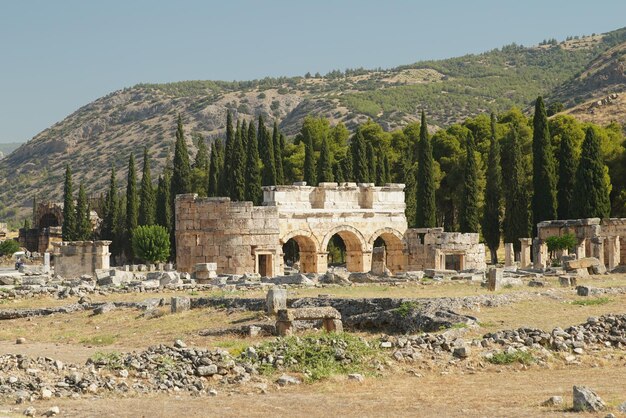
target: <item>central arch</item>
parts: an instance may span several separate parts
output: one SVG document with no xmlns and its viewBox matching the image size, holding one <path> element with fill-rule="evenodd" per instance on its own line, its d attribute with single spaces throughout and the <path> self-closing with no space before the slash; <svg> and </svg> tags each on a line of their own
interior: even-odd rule
<svg viewBox="0 0 626 418">
<path fill-rule="evenodd" d="M 325 251 L 330 241 L 334 235 L 339 235 L 345 244 L 346 252 L 346 267 L 349 272 L 361 272 L 366 271 L 369 267 L 371 255 L 371 251 L 368 251 L 365 239 L 359 230 L 349 225 L 341 225 L 330 230 L 325 236 L 321 245 L 321 249 Z"/>
<path fill-rule="evenodd" d="M 300 268 L 299 269 L 300 273 L 319 273 L 318 264 L 319 243 L 311 232 L 303 230 L 296 230 L 285 235 L 280 241 L 280 242 L 283 247 L 291 240 L 295 241 L 298 247 L 298 251 Z"/>
<path fill-rule="evenodd" d="M 368 242 L 368 246 L 373 249 L 375 243 L 379 238 L 384 242 L 386 258 L 385 260 L 386 266 L 390 272 L 394 274 L 403 270 L 403 266 L 406 266 L 405 257 L 405 244 L 402 233 L 392 228 L 382 228 L 373 233 Z"/>
</svg>

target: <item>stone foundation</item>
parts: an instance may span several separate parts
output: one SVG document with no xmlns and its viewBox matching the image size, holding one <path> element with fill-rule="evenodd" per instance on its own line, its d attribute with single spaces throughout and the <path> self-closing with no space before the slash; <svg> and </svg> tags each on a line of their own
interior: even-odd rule
<svg viewBox="0 0 626 418">
<path fill-rule="evenodd" d="M 442 228 L 415 228 L 406 230 L 405 239 L 408 249 L 406 269 L 410 271 L 431 269 L 438 270 L 467 270 L 471 269 L 482 270 L 486 269 L 485 252 L 485 245 L 479 243 L 479 234 L 473 233 L 444 232 Z"/>
<path fill-rule="evenodd" d="M 97 270 L 110 268 L 110 257 L 109 246 L 112 241 L 76 241 L 74 242 L 67 242 L 55 243 L 55 274 L 64 278 L 76 278 L 82 275 L 94 275 Z"/>
</svg>

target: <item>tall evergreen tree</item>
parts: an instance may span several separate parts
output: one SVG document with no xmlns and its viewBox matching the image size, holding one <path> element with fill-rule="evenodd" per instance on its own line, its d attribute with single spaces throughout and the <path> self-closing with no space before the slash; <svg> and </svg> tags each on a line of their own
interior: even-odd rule
<svg viewBox="0 0 626 418">
<path fill-rule="evenodd" d="M 431 228 L 436 226 L 435 209 L 435 185 L 432 148 L 428 134 L 425 114 L 422 110 L 421 119 L 418 164 L 416 180 L 417 187 L 416 192 L 416 212 L 415 221 L 417 227 Z"/>
<path fill-rule="evenodd" d="M 214 197 L 218 195 L 220 175 L 221 143 L 218 139 L 213 144 L 211 151 L 210 161 L 209 165 L 208 184 L 207 196 Z"/>
<path fill-rule="evenodd" d="M 479 232 L 480 224 L 478 202 L 478 172 L 475 154 L 474 138 L 471 131 L 466 140 L 466 158 L 464 172 L 463 192 L 462 196 L 460 216 L 460 231 L 464 233 L 475 233 Z"/>
<path fill-rule="evenodd" d="M 254 203 L 254 205 L 261 205 L 263 198 L 263 192 L 261 186 L 260 160 L 258 152 L 258 145 L 254 127 L 252 126 L 247 129 L 248 138 L 246 142 L 247 144 L 247 156 L 245 176 L 245 199 Z"/>
<path fill-rule="evenodd" d="M 502 180 L 500 162 L 500 145 L 496 135 L 496 117 L 493 112 L 491 115 L 491 133 L 490 144 L 486 174 L 485 202 L 484 207 L 482 229 L 483 236 L 490 251 L 492 264 L 498 264 L 497 252 L 500 244 L 501 232 L 501 212 Z"/>
<path fill-rule="evenodd" d="M 198 139 L 197 150 L 193 167 L 201 170 L 207 172 L 209 165 L 209 157 L 207 148 L 205 140 L 200 136 Z"/>
<path fill-rule="evenodd" d="M 232 186 L 230 197 L 233 201 L 241 201 L 245 200 L 245 180 L 246 160 L 245 151 L 243 148 L 243 140 L 241 137 L 241 130 L 238 122 L 238 127 L 235 133 L 235 137 L 233 147 L 233 154 L 231 162 L 231 172 L 232 178 L 231 182 Z"/>
<path fill-rule="evenodd" d="M 570 219 L 575 216 L 574 205 L 574 195 L 577 160 L 574 151 L 574 145 L 573 138 L 568 134 L 564 134 L 561 139 L 560 148 L 559 171 L 559 177 L 557 187 L 558 209 L 557 207 L 558 219 Z"/>
<path fill-rule="evenodd" d="M 531 231 L 530 219 L 528 207 L 528 198 L 526 182 L 524 174 L 523 159 L 520 143 L 517 131 L 517 127 L 513 126 L 511 134 L 510 149 L 508 150 L 510 154 L 508 159 L 511 163 L 510 167 L 507 166 L 510 186 L 505 191 L 505 211 L 503 228 L 504 232 L 504 242 L 513 243 L 515 252 L 521 251 L 521 244 L 518 238 L 524 238 L 528 237 Z"/>
<path fill-rule="evenodd" d="M 556 219 L 557 213 L 556 176 L 554 158 L 549 131 L 547 116 L 543 100 L 540 95 L 536 101 L 533 122 L 534 127 L 532 149 L 533 147 L 533 189 L 534 191 L 532 199 L 533 223 L 533 231 L 536 231 L 536 226 L 538 222 Z"/>
<path fill-rule="evenodd" d="M 284 140 L 281 133 L 279 132 L 278 125 L 277 121 L 275 119 L 274 123 L 272 136 L 274 147 L 275 166 L 276 172 L 276 184 L 281 185 L 285 183 L 284 175 L 283 158 L 284 144 Z"/>
<path fill-rule="evenodd" d="M 109 189 L 108 190 L 105 197 L 103 220 L 101 228 L 101 235 L 104 240 L 114 240 L 114 229 L 118 222 L 117 213 L 117 209 L 118 201 L 117 203 L 118 194 L 116 182 L 116 173 L 115 166 L 112 166 Z"/>
<path fill-rule="evenodd" d="M 259 154 L 263 163 L 262 176 L 262 186 L 275 185 L 276 183 L 276 172 L 274 150 L 273 140 L 265 126 L 263 116 L 259 114 L 258 125 L 258 130 Z"/>
<path fill-rule="evenodd" d="M 219 188 L 218 195 L 226 197 L 230 196 L 232 187 L 231 186 L 231 182 L 232 176 L 230 176 L 232 163 L 234 144 L 235 140 L 231 113 L 228 110 L 227 114 L 226 137 L 223 158 L 223 165 L 222 170 L 218 171 L 221 173 L 225 173 L 225 175 L 220 175 L 219 182 Z"/>
<path fill-rule="evenodd" d="M 171 200 L 170 191 L 170 184 L 171 182 L 169 173 L 165 172 L 162 176 L 159 176 L 157 189 L 156 210 L 156 223 L 164 227 L 169 231 L 171 230 L 172 224 L 171 204 L 170 206 L 169 202 Z"/>
<path fill-rule="evenodd" d="M 352 180 L 358 183 L 367 183 L 369 179 L 369 166 L 368 166 L 366 146 L 364 137 L 361 131 L 358 128 L 357 131 L 352 138 L 351 144 Z M 350 160 L 350 158 L 346 158 L 346 160 Z"/>
<path fill-rule="evenodd" d="M 391 177 L 391 173 L 388 154 L 385 152 L 383 156 L 383 166 L 384 180 L 382 185 L 393 182 L 392 181 Z"/>
<path fill-rule="evenodd" d="M 74 202 L 72 180 L 72 175 L 70 166 L 67 163 L 65 172 L 64 191 L 63 221 L 62 230 L 62 237 L 63 241 L 72 241 L 76 240 L 76 233 L 77 227 L 76 214 Z"/>
<path fill-rule="evenodd" d="M 80 183 L 76 209 L 76 234 L 75 236 L 76 240 L 83 241 L 90 240 L 92 237 L 92 229 L 90 217 L 90 210 L 83 182 Z"/>
<path fill-rule="evenodd" d="M 375 183 L 376 179 L 376 174 L 377 170 L 376 163 L 376 158 L 373 145 L 371 141 L 367 141 L 366 146 L 366 155 L 368 170 L 368 183 Z"/>
<path fill-rule="evenodd" d="M 332 161 L 332 157 L 329 145 L 326 137 L 324 137 L 322 141 L 319 159 L 317 165 L 317 178 L 318 182 L 331 182 L 335 181 L 332 168 L 333 166 Z"/>
<path fill-rule="evenodd" d="M 126 231 L 126 196 L 120 193 L 117 198 L 116 217 L 119 221 L 114 227 L 114 236 L 111 251 L 113 255 L 121 255 L 127 248 L 128 242 L 128 235 Z"/>
<path fill-rule="evenodd" d="M 312 136 L 308 135 L 304 138 L 305 142 L 305 154 L 303 172 L 303 179 L 308 185 L 312 186 L 316 186 L 317 184 L 315 164 L 315 159 Z"/>
<path fill-rule="evenodd" d="M 191 189 L 191 171 L 188 151 L 184 136 L 181 115 L 178 116 L 174 158 L 173 161 L 173 172 L 171 180 L 171 192 L 174 200 L 177 194 L 181 194 L 190 193 Z"/>
<path fill-rule="evenodd" d="M 125 239 L 126 247 L 126 253 L 132 261 L 133 258 L 131 240 L 132 234 L 134 230 L 138 226 L 139 210 L 139 202 L 137 190 L 137 186 L 135 164 L 135 160 L 132 151 L 129 158 L 127 179 L 126 198 L 126 241 Z"/>
<path fill-rule="evenodd" d="M 152 184 L 149 157 L 147 147 L 145 147 L 144 150 L 142 174 L 139 203 L 139 210 L 138 225 L 151 225 L 155 224 L 156 218 L 156 197 L 154 188 Z"/>
<path fill-rule="evenodd" d="M 600 143 L 592 127 L 587 127 L 585 138 L 582 145 L 580 161 L 576 173 L 574 197 L 574 205 L 575 213 L 578 218 L 608 218 L 610 215 L 610 209 L 609 186 L 608 181 L 605 177 L 605 168 L 600 151 Z"/>
<path fill-rule="evenodd" d="M 247 149 L 248 133 L 249 129 L 254 129 L 254 126 L 251 120 L 249 126 L 244 119 L 241 124 L 241 130 L 242 146 L 245 152 Z"/>
<path fill-rule="evenodd" d="M 343 160 L 339 161 L 335 161 L 333 165 L 333 173 L 334 181 L 340 183 L 342 183 L 346 181 L 344 174 L 343 165 Z"/>
</svg>

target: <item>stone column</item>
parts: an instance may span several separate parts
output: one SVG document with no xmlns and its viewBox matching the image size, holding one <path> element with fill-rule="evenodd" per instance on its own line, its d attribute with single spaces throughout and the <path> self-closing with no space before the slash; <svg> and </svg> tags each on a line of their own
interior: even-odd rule
<svg viewBox="0 0 626 418">
<path fill-rule="evenodd" d="M 608 254 L 607 267 L 610 271 L 620 264 L 620 243 L 619 236 L 613 236 L 611 237 L 607 237 L 606 241 L 608 248 Z"/>
<path fill-rule="evenodd" d="M 315 262 L 315 267 L 314 265 L 315 271 L 312 271 L 316 273 L 322 274 L 326 273 L 328 269 L 328 253 L 326 252 L 319 252 L 314 256 Z"/>
<path fill-rule="evenodd" d="M 514 262 L 514 250 L 513 243 L 506 243 L 504 244 L 505 254 L 505 267 L 508 267 L 513 266 Z"/>
<path fill-rule="evenodd" d="M 529 268 L 531 265 L 531 254 L 532 238 L 520 238 L 521 247 L 520 258 L 520 268 Z"/>
<path fill-rule="evenodd" d="M 585 258 L 586 256 L 586 239 L 583 238 L 580 242 L 576 247 L 576 255 L 577 259 Z"/>
<path fill-rule="evenodd" d="M 592 256 L 598 259 L 600 263 L 600 264 L 604 265 L 604 237 L 595 237 L 591 239 L 592 247 Z"/>
<path fill-rule="evenodd" d="M 546 268 L 547 264 L 548 256 L 548 252 L 546 243 L 542 240 L 536 237 L 533 242 L 533 248 L 535 257 L 533 266 L 535 269 L 542 270 Z"/>
</svg>

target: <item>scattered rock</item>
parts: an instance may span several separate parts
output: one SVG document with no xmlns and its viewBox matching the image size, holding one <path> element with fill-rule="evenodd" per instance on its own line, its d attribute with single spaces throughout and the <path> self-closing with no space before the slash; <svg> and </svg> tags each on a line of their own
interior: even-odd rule
<svg viewBox="0 0 626 418">
<path fill-rule="evenodd" d="M 604 410 L 606 406 L 600 397 L 591 389 L 587 387 L 583 386 L 573 386 L 573 410 L 579 412 L 598 412 Z"/>
<path fill-rule="evenodd" d="M 455 357 L 463 359 L 468 357 L 470 354 L 470 348 L 466 346 L 463 346 L 459 347 L 455 347 L 453 351 L 453 354 Z"/>
<path fill-rule="evenodd" d="M 348 375 L 348 380 L 352 380 L 356 381 L 360 383 L 364 382 L 365 379 L 363 375 L 361 374 L 355 373 L 353 373 Z"/>
<path fill-rule="evenodd" d="M 622 403 L 618 406 L 618 411 L 622 412 L 622 413 L 626 414 L 626 401 Z"/>
<path fill-rule="evenodd" d="M 208 393 L 209 393 L 210 396 L 217 396 L 218 393 L 217 390 L 213 389 L 210 389 Z"/>
<path fill-rule="evenodd" d="M 104 314 L 109 312 L 115 310 L 116 306 L 112 303 L 105 303 L 93 309 L 93 314 L 96 315 Z"/>
<path fill-rule="evenodd" d="M 16 344 L 24 344 L 26 343 L 26 339 L 24 337 L 20 337 L 16 339 Z"/>
<path fill-rule="evenodd" d="M 552 396 L 542 403 L 542 406 L 558 406 L 563 404 L 563 398 L 560 396 Z"/>
<path fill-rule="evenodd" d="M 297 378 L 286 374 L 284 374 L 275 381 L 281 386 L 294 385 L 298 385 L 302 382 Z"/>
<path fill-rule="evenodd" d="M 41 392 L 41 399 L 48 400 L 46 399 L 51 399 L 53 395 L 52 391 L 51 391 L 48 389 L 43 389 Z"/>
<path fill-rule="evenodd" d="M 34 417 L 36 414 L 36 408 L 32 406 L 29 406 L 24 412 L 23 414 L 26 416 L 30 417 Z"/>
<path fill-rule="evenodd" d="M 42 415 L 44 415 L 48 417 L 54 416 L 60 413 L 60 409 L 58 406 L 54 406 L 50 408 Z"/>
<path fill-rule="evenodd" d="M 181 339 L 177 339 L 176 341 L 175 339 L 174 346 L 176 348 L 186 348 L 187 346 Z"/>
</svg>

